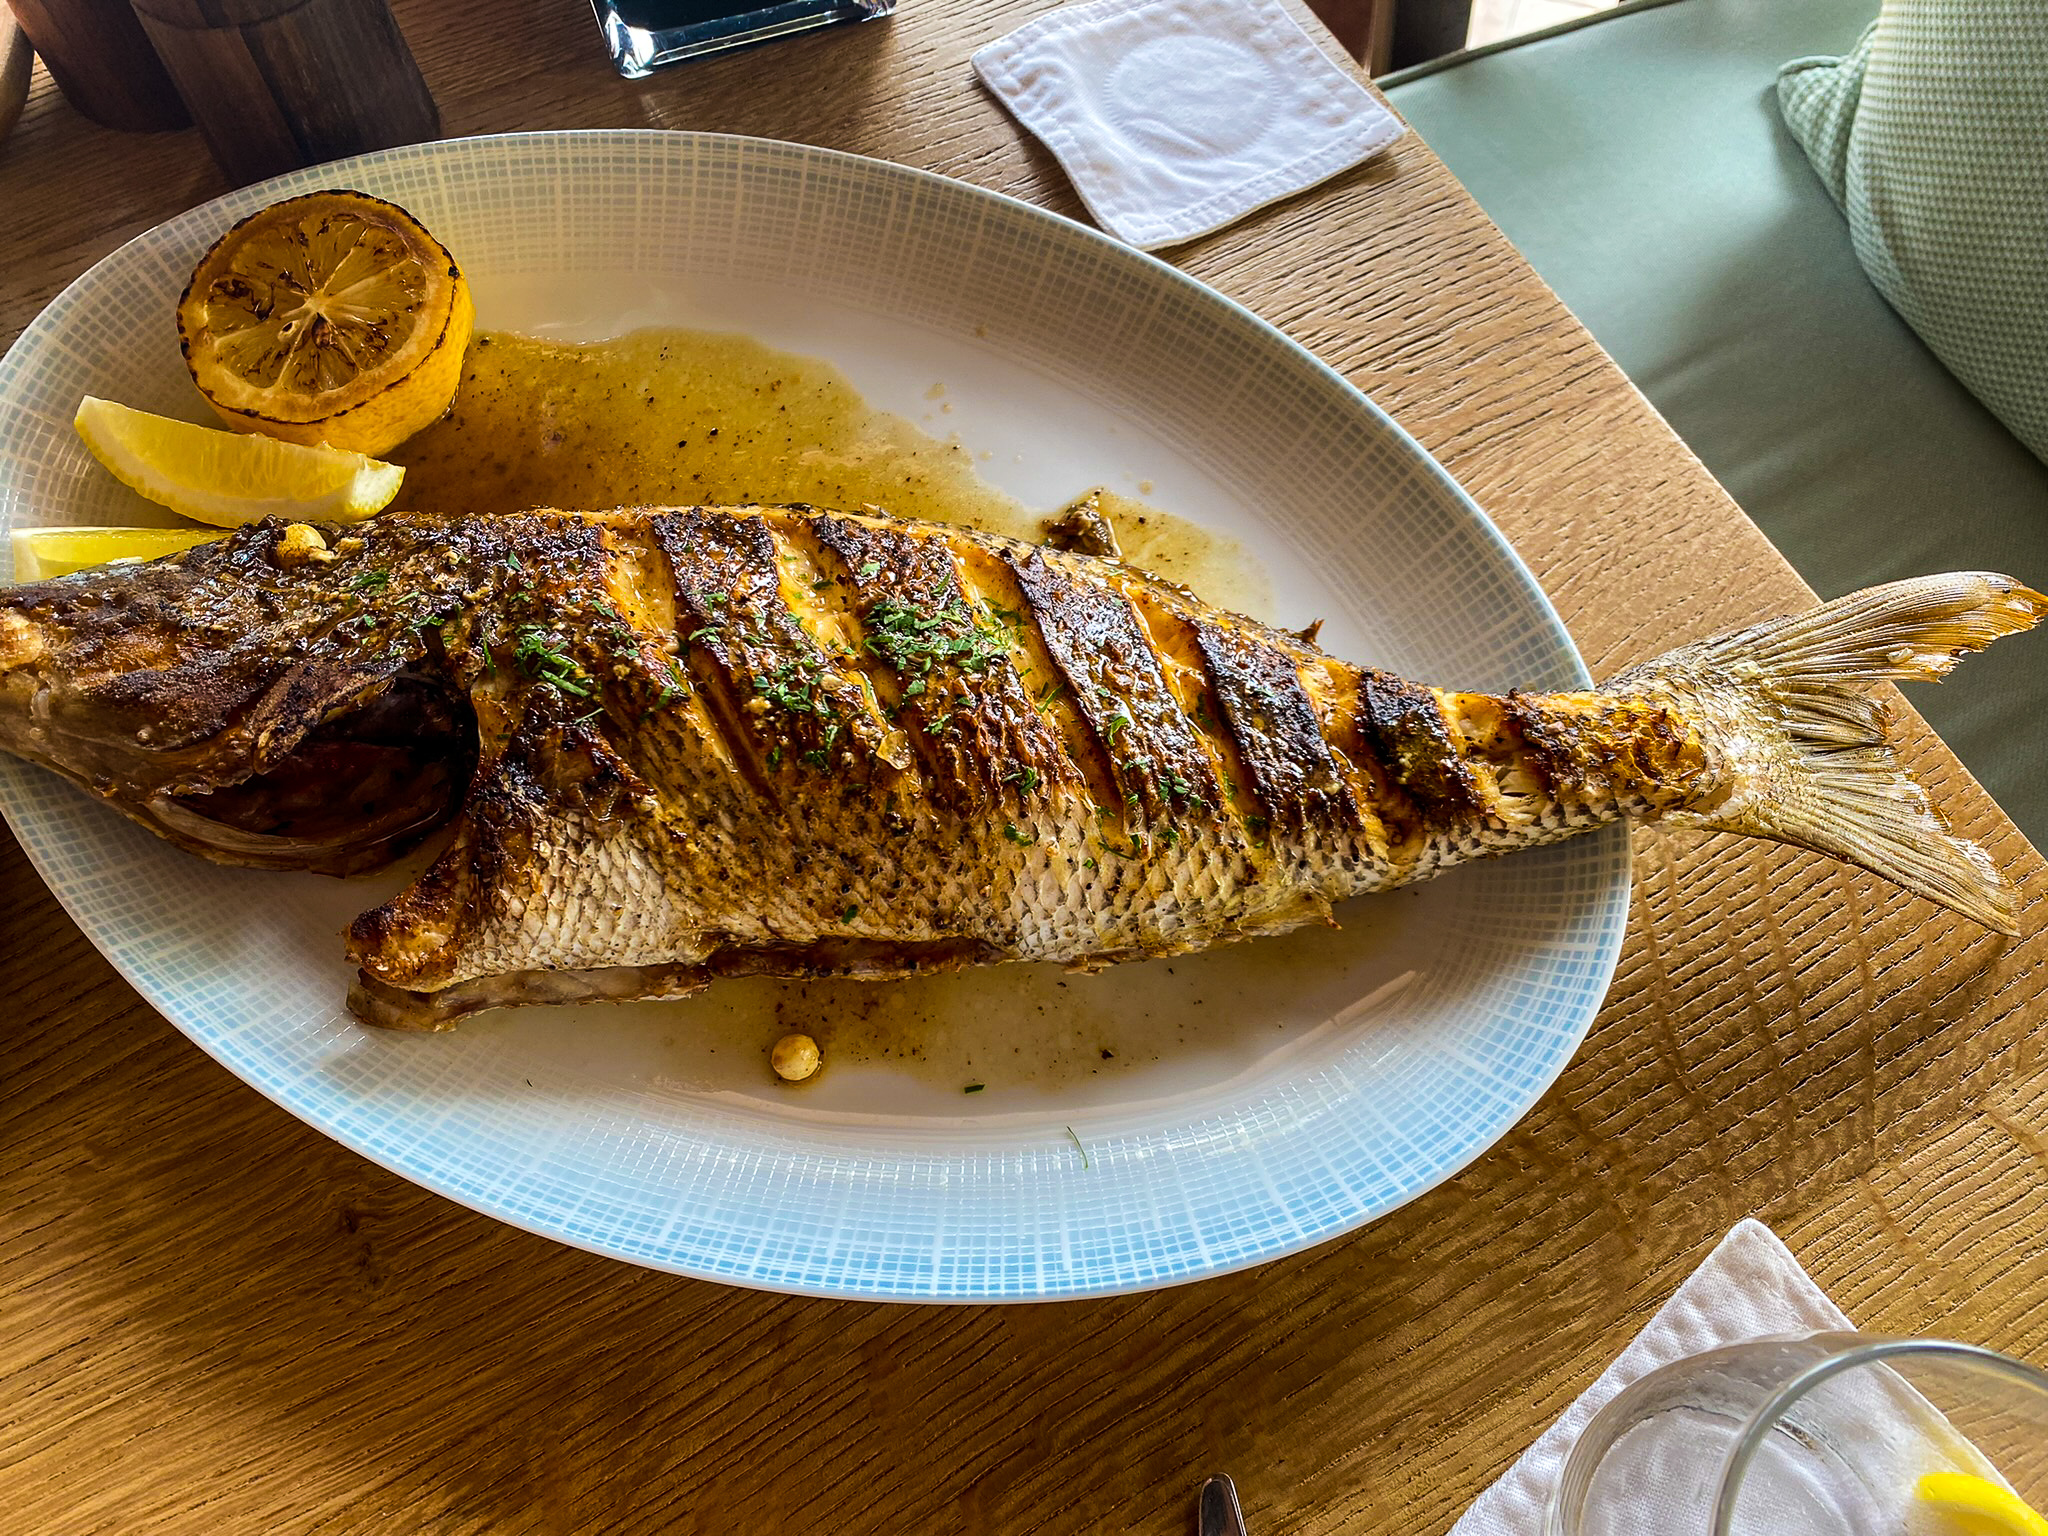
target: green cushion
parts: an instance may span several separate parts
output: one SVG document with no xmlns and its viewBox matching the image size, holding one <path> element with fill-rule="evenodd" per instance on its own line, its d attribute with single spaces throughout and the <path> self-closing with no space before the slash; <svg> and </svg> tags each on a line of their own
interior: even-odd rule
<svg viewBox="0 0 2048 1536">
<path fill-rule="evenodd" d="M 1774 109 L 1774 77 L 1786 58 L 1848 50 L 1876 14 L 1878 0 L 1681 0 L 1623 7 L 1595 23 L 1393 81 L 1389 98 L 1809 582 L 1827 596 L 1911 573 L 1989 567 L 2048 585 L 2048 471 L 1933 356 L 1863 276 L 1841 217 Z M 2048 847 L 2048 774 L 2040 770 L 2048 708 L 2048 637 L 2011 640 L 1969 663 L 1945 686 L 1915 688 L 1912 698 L 2037 845 Z"/>
<path fill-rule="evenodd" d="M 1796 59 L 1779 76 L 1780 111 L 1848 219 L 1854 250 L 1871 280 L 1964 384 L 2037 454 L 2048 459 L 2048 137 L 2048 7 L 2042 0 L 1890 0 L 1847 57 Z"/>
</svg>

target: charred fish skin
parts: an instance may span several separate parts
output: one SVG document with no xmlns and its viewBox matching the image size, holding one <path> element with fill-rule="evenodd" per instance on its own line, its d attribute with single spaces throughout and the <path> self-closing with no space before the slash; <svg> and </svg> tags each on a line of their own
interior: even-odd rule
<svg viewBox="0 0 2048 1536">
<path fill-rule="evenodd" d="M 404 513 L 325 535 L 331 559 L 293 562 L 275 524 L 128 572 L 76 577 L 0 595 L 0 745 L 61 770 L 181 845 L 222 860 L 345 872 L 380 862 L 436 821 L 452 821 L 452 839 L 424 877 L 352 926 L 356 1013 L 371 1022 L 434 1029 L 497 1003 L 681 994 L 732 974 L 891 976 L 1020 958 L 1092 967 L 1326 921 L 1335 902 L 1624 818 L 1677 820 L 1823 847 L 1995 926 L 2012 926 L 2002 887 L 1979 853 L 1953 841 L 1891 758 L 1881 718 L 1846 689 L 1882 677 L 1938 675 L 1959 654 L 2038 621 L 2048 601 L 2004 577 L 1968 573 L 1897 585 L 1658 659 L 1591 693 L 1453 693 L 1350 664 L 1113 560 L 955 528 L 804 507 L 701 507 L 453 518 Z M 325 773 L 325 806 L 305 810 Z"/>
<path fill-rule="evenodd" d="M 537 674 L 468 655 L 472 631 L 446 631 L 452 662 L 466 676 L 489 672 L 477 714 L 514 723 L 486 739 L 475 792 L 452 849 L 418 890 L 358 922 L 352 944 L 367 976 L 387 988 L 438 992 L 544 955 L 561 969 L 721 963 L 901 975 L 942 962 L 1030 956 L 1080 962 L 1196 948 L 1233 922 L 1303 905 L 1220 812 L 1215 772 L 1128 610 L 1062 584 L 1025 548 L 983 550 L 964 563 L 939 530 L 805 512 L 683 512 L 612 521 L 613 559 L 537 562 L 531 607 L 497 621 L 498 632 L 541 630 L 554 658 Z M 635 810 L 592 813 L 589 784 L 620 784 Z"/>
<path fill-rule="evenodd" d="M 490 742 L 454 846 L 417 890 L 358 922 L 351 939 L 370 1000 L 434 993 L 513 971 L 676 968 L 664 987 L 685 986 L 690 968 L 905 974 L 960 959 L 1042 958 L 1088 967 L 1327 919 L 1331 903 L 1483 850 L 1430 787 L 1442 767 L 1412 759 L 1384 777 L 1409 789 L 1399 844 L 1365 810 L 1366 771 L 1333 747 L 1335 688 L 1320 709 L 1298 676 L 1307 647 L 1100 563 L 956 531 L 792 509 L 692 510 L 610 522 L 611 556 L 539 562 L 499 632 L 546 635 L 548 664 L 523 670 L 464 655 L 467 631 L 445 634 L 459 672 L 494 672 L 478 716 L 519 722 Z M 639 813 L 589 807 L 589 785 L 617 786 Z"/>
</svg>

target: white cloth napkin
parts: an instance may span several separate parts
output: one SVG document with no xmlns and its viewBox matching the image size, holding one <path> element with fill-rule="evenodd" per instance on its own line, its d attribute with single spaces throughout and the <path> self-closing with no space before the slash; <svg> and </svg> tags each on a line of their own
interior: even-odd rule
<svg viewBox="0 0 2048 1536">
<path fill-rule="evenodd" d="M 1595 1413 L 1627 1385 L 1668 1361 L 1768 1335 L 1852 1329 L 1850 1321 L 1818 1288 L 1778 1237 L 1765 1225 L 1751 1218 L 1736 1225 L 1611 1366 L 1459 1520 L 1450 1536 L 1535 1536 L 1542 1531 L 1545 1510 L 1569 1449 Z"/>
<path fill-rule="evenodd" d="M 1356 80 L 1327 56 L 1276 0 L 1091 0 L 1055 9 L 974 54 L 974 68 L 1022 123 L 1052 148 L 1098 223 L 1133 246 L 1152 249 L 1193 239 L 1362 161 L 1400 136 L 1405 127 Z"/>
</svg>

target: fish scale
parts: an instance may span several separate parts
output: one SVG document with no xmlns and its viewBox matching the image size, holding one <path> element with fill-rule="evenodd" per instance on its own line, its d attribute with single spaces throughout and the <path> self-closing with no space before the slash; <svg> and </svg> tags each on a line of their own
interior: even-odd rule
<svg viewBox="0 0 2048 1536">
<path fill-rule="evenodd" d="M 1773 837 L 1850 859 L 1969 916 L 2011 931 L 2012 901 L 1981 850 L 1953 839 L 1890 753 L 1883 715 L 1849 691 L 1879 678 L 1940 676 L 1958 655 L 2037 622 L 2048 600 L 2000 575 L 1921 577 L 1666 654 L 1589 693 L 1454 693 L 1347 663 L 1114 560 L 953 527 L 808 507 L 699 507 L 447 517 L 402 512 L 344 531 L 261 525 L 139 568 L 86 573 L 0 594 L 0 745 L 67 775 L 174 843 L 220 861 L 345 873 L 376 866 L 440 828 L 448 842 L 417 882 L 351 925 L 352 1008 L 370 1023 L 434 1029 L 498 1004 L 677 995 L 741 973 L 885 978 L 1008 960 L 1052 960 L 1081 970 L 1326 921 L 1336 902 L 1628 817 Z"/>
</svg>

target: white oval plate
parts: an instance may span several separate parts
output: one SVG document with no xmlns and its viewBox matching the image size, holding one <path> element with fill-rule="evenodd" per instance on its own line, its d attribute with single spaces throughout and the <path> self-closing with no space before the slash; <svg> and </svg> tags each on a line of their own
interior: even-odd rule
<svg viewBox="0 0 2048 1536">
<path fill-rule="evenodd" d="M 1345 1232 L 1439 1184 L 1502 1136 L 1563 1069 L 1602 1000 L 1623 935 L 1629 875 L 1621 830 L 1461 871 L 1416 891 L 1350 904 L 1343 926 L 1085 977 L 1020 966 L 875 990 L 737 982 L 678 1003 L 512 1012 L 424 1038 L 365 1030 L 345 1016 L 340 929 L 398 886 L 400 873 L 345 882 L 217 868 L 166 847 L 49 774 L 0 762 L 0 804 L 38 868 L 87 934 L 149 1001 L 228 1068 L 328 1135 L 427 1187 L 514 1224 L 636 1263 L 753 1286 L 843 1297 L 991 1301 L 1130 1291 L 1240 1268 Z M 198 255 L 231 222 L 282 196 L 352 186 L 405 204 L 450 246 L 473 279 L 480 325 L 591 338 L 658 321 L 736 330 L 840 364 L 872 402 L 958 433 L 995 483 L 1038 506 L 1105 482 L 1238 537 L 1267 564 L 1282 622 L 1324 617 L 1327 649 L 1435 683 L 1477 688 L 1584 686 L 1585 669 L 1540 589 L 1482 513 L 1419 447 L 1337 374 L 1244 310 L 1157 261 L 1036 208 L 900 166 L 784 143 L 656 132 L 583 132 L 448 141 L 365 156 L 243 189 L 136 238 L 64 291 L 0 362 L 0 512 L 8 525 L 167 522 L 93 466 L 68 424 L 82 393 L 207 420 L 177 355 L 173 305 Z M 834 1065 L 804 1090 L 777 1089 L 764 1065 L 778 1010 L 825 1033 Z"/>
</svg>

